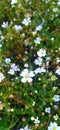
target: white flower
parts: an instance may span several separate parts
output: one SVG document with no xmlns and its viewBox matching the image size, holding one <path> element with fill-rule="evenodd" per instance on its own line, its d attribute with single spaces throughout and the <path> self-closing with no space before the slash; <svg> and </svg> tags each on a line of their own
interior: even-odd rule
<svg viewBox="0 0 60 130">
<path fill-rule="evenodd" d="M 51 41 L 54 41 L 54 37 L 53 38 L 52 36 Z"/>
<path fill-rule="evenodd" d="M 8 22 L 3 22 L 2 27 L 4 28 L 8 27 Z"/>
<path fill-rule="evenodd" d="M 60 100 L 60 96 L 58 95 L 54 95 L 53 99 L 55 102 L 59 102 Z"/>
<path fill-rule="evenodd" d="M 11 3 L 12 5 L 18 2 L 16 1 L 18 0 L 12 0 Z"/>
<path fill-rule="evenodd" d="M 30 129 L 29 129 L 27 125 L 23 128 L 18 129 L 21 130 L 32 130 Z"/>
<path fill-rule="evenodd" d="M 3 35 L 0 37 L 2 41 L 3 40 L 5 39 Z"/>
<path fill-rule="evenodd" d="M 35 106 L 35 100 L 32 104 L 32 106 Z"/>
<path fill-rule="evenodd" d="M 56 59 L 58 64 L 60 62 L 60 58 L 58 57 Z"/>
<path fill-rule="evenodd" d="M 58 1 L 58 5 L 60 5 L 60 1 Z"/>
<path fill-rule="evenodd" d="M 37 118 L 31 117 L 31 120 L 34 121 L 34 124 L 39 124 L 40 123 L 40 119 L 39 121 L 38 116 Z"/>
<path fill-rule="evenodd" d="M 36 31 L 40 31 L 42 29 L 42 25 L 38 25 L 36 28 Z"/>
<path fill-rule="evenodd" d="M 56 114 L 57 115 L 53 116 L 54 120 L 57 120 L 58 119 L 58 115 Z"/>
<path fill-rule="evenodd" d="M 37 44 L 40 44 L 40 40 L 41 41 L 40 37 L 35 37 L 37 38 L 33 41 Z"/>
<path fill-rule="evenodd" d="M 58 67 L 55 73 L 59 75 L 60 75 L 60 67 Z"/>
<path fill-rule="evenodd" d="M 40 57 L 44 57 L 46 54 L 46 50 L 44 49 L 39 49 L 41 50 L 37 51 L 37 55 Z"/>
<path fill-rule="evenodd" d="M 2 82 L 2 81 L 5 77 L 0 71 L 0 82 Z"/>
<path fill-rule="evenodd" d="M 31 117 L 31 120 L 34 121 L 36 119 L 33 117 Z"/>
<path fill-rule="evenodd" d="M 15 25 L 15 30 L 17 31 L 22 30 L 22 26 L 20 25 Z"/>
<path fill-rule="evenodd" d="M 0 49 L 2 46 L 2 44 L 0 44 Z"/>
<path fill-rule="evenodd" d="M 53 8 L 53 12 L 57 12 L 59 10 L 57 8 Z"/>
<path fill-rule="evenodd" d="M 34 63 L 37 65 L 40 65 L 38 66 L 42 65 L 42 58 L 41 57 L 37 57 L 39 58 L 35 59 Z"/>
<path fill-rule="evenodd" d="M 8 63 L 7 64 L 11 62 L 11 59 L 10 58 L 6 58 L 4 61 L 6 62 L 4 63 Z"/>
<path fill-rule="evenodd" d="M 31 78 L 35 76 L 34 75 L 33 71 L 30 71 L 29 73 L 28 69 L 24 69 L 20 75 L 20 76 L 24 77 L 21 79 L 21 82 L 26 83 L 27 82 L 31 83 L 29 82 L 32 82 L 33 79 Z"/>
<path fill-rule="evenodd" d="M 45 108 L 45 112 L 50 114 L 51 108 L 49 107 L 47 108 Z"/>
<path fill-rule="evenodd" d="M 38 117 L 34 119 L 34 123 L 37 124 L 41 123 L 40 122 L 40 119 L 39 121 Z"/>
<path fill-rule="evenodd" d="M 15 73 L 13 69 L 10 69 L 8 72 L 9 74 L 14 75 Z"/>
<path fill-rule="evenodd" d="M 35 74 L 41 73 L 45 73 L 46 71 L 47 70 L 43 67 L 39 68 L 41 67 L 37 68 L 34 72 L 35 72 Z"/>
<path fill-rule="evenodd" d="M 27 68 L 28 67 L 28 63 L 25 63 L 24 66 L 25 67 Z"/>
<path fill-rule="evenodd" d="M 54 105 L 54 109 L 57 110 L 58 109 L 58 105 Z"/>
<path fill-rule="evenodd" d="M 55 122 L 51 123 L 53 122 L 51 122 L 48 128 L 48 130 L 57 130 L 57 123 Z"/>
<path fill-rule="evenodd" d="M 17 66 L 17 64 L 16 66 L 14 62 L 11 66 L 11 68 L 15 71 L 20 71 L 20 70 Z"/>
<path fill-rule="evenodd" d="M 26 18 L 21 22 L 26 26 L 29 25 L 29 24 L 31 21 L 30 17 Z"/>
</svg>

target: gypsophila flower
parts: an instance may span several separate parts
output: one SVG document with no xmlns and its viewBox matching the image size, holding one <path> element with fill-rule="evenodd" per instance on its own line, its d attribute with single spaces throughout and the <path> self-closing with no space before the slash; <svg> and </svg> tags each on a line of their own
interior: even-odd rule
<svg viewBox="0 0 60 130">
<path fill-rule="evenodd" d="M 57 67 L 57 69 L 55 73 L 59 75 L 60 75 L 60 67 Z"/>
<path fill-rule="evenodd" d="M 41 57 L 37 57 L 39 58 L 35 59 L 34 63 L 37 65 L 40 65 L 38 66 L 42 65 L 42 58 Z"/>
<path fill-rule="evenodd" d="M 58 109 L 58 105 L 54 105 L 54 109 L 57 110 Z"/>
<path fill-rule="evenodd" d="M 33 41 L 37 44 L 40 44 L 41 38 L 40 37 L 35 37 L 37 38 Z"/>
<path fill-rule="evenodd" d="M 3 35 L 0 37 L 1 40 L 4 40 L 5 39 Z"/>
<path fill-rule="evenodd" d="M 45 108 L 45 112 L 49 114 L 50 114 L 51 110 L 51 108 L 49 107 L 47 108 Z"/>
<path fill-rule="evenodd" d="M 0 84 L 5 77 L 0 71 Z"/>
<path fill-rule="evenodd" d="M 8 74 L 14 75 L 15 73 L 16 72 L 12 69 L 11 68 L 8 72 Z"/>
<path fill-rule="evenodd" d="M 28 26 L 31 21 L 30 17 L 26 18 L 22 21 L 22 24 L 25 24 L 23 25 Z"/>
<path fill-rule="evenodd" d="M 14 26 L 16 31 L 18 31 L 22 30 L 22 26 L 20 25 L 16 25 Z"/>
<path fill-rule="evenodd" d="M 45 73 L 46 71 L 47 70 L 43 67 L 40 68 L 40 67 L 36 69 L 35 68 L 35 72 L 34 70 L 35 74 L 41 73 Z"/>
<path fill-rule="evenodd" d="M 58 5 L 60 5 L 60 1 L 58 1 Z"/>
<path fill-rule="evenodd" d="M 42 30 L 42 25 L 39 25 L 36 27 L 36 31 L 38 31 Z"/>
<path fill-rule="evenodd" d="M 60 100 L 60 96 L 58 95 L 54 95 L 53 99 L 55 102 L 59 102 Z"/>
<path fill-rule="evenodd" d="M 35 76 L 33 72 L 34 71 L 29 71 L 28 69 L 24 69 L 20 75 L 21 76 L 22 76 L 21 82 L 25 83 L 28 82 L 30 83 L 30 81 L 31 83 L 33 79 L 31 78 Z"/>
<path fill-rule="evenodd" d="M 19 130 L 31 130 L 30 127 L 29 129 L 27 124 L 24 128 L 20 128 Z"/>
<path fill-rule="evenodd" d="M 20 71 L 20 70 L 17 66 L 17 64 L 16 66 L 14 62 L 11 66 L 11 68 L 15 71 Z"/>
<path fill-rule="evenodd" d="M 11 59 L 9 58 L 7 58 L 3 61 L 7 64 L 11 62 Z"/>
<path fill-rule="evenodd" d="M 46 55 L 46 50 L 44 49 L 39 49 L 41 50 L 37 51 L 37 55 L 40 57 L 45 57 Z"/>
<path fill-rule="evenodd" d="M 17 0 L 12 0 L 11 3 L 12 6 L 14 4 L 17 3 Z"/>
<path fill-rule="evenodd" d="M 2 26 L 3 28 L 7 28 L 8 26 L 8 22 L 3 22 Z"/>
<path fill-rule="evenodd" d="M 0 49 L 2 46 L 2 44 L 0 44 Z"/>
<path fill-rule="evenodd" d="M 51 122 L 48 128 L 48 130 L 57 130 L 57 123 L 55 122 L 51 123 L 53 122 Z"/>
<path fill-rule="evenodd" d="M 26 63 L 25 62 L 24 67 L 28 68 L 28 63 Z"/>
<path fill-rule="evenodd" d="M 54 120 L 58 120 L 58 116 L 57 113 L 54 117 L 53 115 Z"/>
<path fill-rule="evenodd" d="M 31 117 L 31 120 L 34 121 L 34 124 L 39 124 L 40 123 L 40 119 L 39 121 L 38 116 L 37 118 Z"/>
</svg>

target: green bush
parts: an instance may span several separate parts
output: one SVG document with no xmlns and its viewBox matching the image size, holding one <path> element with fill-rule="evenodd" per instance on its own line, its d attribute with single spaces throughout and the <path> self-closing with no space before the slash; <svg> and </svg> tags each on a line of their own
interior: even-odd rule
<svg viewBox="0 0 60 130">
<path fill-rule="evenodd" d="M 51 130 L 55 130 L 56 125 L 60 125 L 60 112 L 59 108 L 60 94 L 60 81 L 59 83 L 60 75 L 60 44 L 60 1 L 58 0 L 27 0 L 0 0 L 0 130 L 47 130 L 49 125 L 53 127 L 52 128 Z"/>
</svg>

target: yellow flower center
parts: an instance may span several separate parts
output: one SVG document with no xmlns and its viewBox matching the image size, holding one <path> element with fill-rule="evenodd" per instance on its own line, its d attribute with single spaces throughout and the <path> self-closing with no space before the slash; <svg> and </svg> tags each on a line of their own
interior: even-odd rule
<svg viewBox="0 0 60 130">
<path fill-rule="evenodd" d="M 53 130 L 57 130 L 55 126 L 53 129 Z"/>
</svg>

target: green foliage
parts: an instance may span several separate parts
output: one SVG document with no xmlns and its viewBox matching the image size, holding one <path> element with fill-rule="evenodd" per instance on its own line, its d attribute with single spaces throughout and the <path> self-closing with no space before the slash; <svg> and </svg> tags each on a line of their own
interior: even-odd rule
<svg viewBox="0 0 60 130">
<path fill-rule="evenodd" d="M 57 0 L 29 0 L 17 0 L 17 2 L 13 4 L 12 5 L 12 0 L 0 0 L 0 119 L 0 130 L 19 130 L 20 128 L 24 128 L 27 124 L 31 130 L 47 130 L 49 125 L 50 125 L 50 122 L 54 123 L 55 121 L 59 126 L 60 120 L 60 112 L 59 108 L 60 94 L 60 81 L 59 83 L 60 75 L 60 66 L 59 68 L 60 62 L 60 2 Z M 34 120 L 31 119 L 33 116 Z"/>
</svg>

